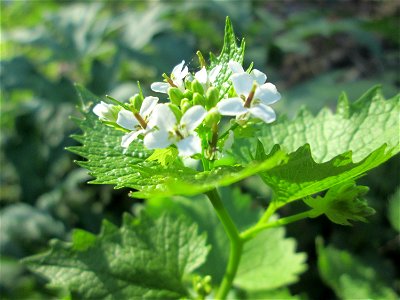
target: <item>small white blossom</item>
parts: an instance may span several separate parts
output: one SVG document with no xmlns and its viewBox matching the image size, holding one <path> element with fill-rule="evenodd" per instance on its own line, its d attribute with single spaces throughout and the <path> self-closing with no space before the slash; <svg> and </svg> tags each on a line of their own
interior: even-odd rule
<svg viewBox="0 0 400 300">
<path fill-rule="evenodd" d="M 207 71 L 205 67 L 202 67 L 201 70 L 195 73 L 195 78 L 198 82 L 202 84 L 205 89 L 206 89 L 215 82 L 216 79 L 218 75 L 221 70 L 222 66 L 220 65 L 218 65 L 208 72 Z"/>
<path fill-rule="evenodd" d="M 230 77 L 238 97 L 235 97 L 221 100 L 217 105 L 218 111 L 223 115 L 232 116 L 236 116 L 237 119 L 247 119 L 251 115 L 267 123 L 273 122 L 276 118 L 275 112 L 269 105 L 278 101 L 281 97 L 275 86 L 271 83 L 265 83 L 266 75 L 258 70 L 253 70 L 250 74 L 246 73 L 240 65 L 236 62 L 230 61 L 229 66 L 234 74 Z"/>
<path fill-rule="evenodd" d="M 114 105 L 108 104 L 102 101 L 100 103 L 96 105 L 93 109 L 93 112 L 98 116 L 100 120 L 104 121 L 115 122 L 116 120 L 116 113 Z"/>
<path fill-rule="evenodd" d="M 180 156 L 188 157 L 201 152 L 201 139 L 194 130 L 201 124 L 207 113 L 203 107 L 199 105 L 194 106 L 188 109 L 179 122 L 177 120 L 171 109 L 166 104 L 161 104 L 156 106 L 152 114 L 149 124 L 154 129 L 147 134 L 144 139 L 144 145 L 149 149 L 156 149 L 165 148 L 173 144 L 177 146 Z"/>
<path fill-rule="evenodd" d="M 256 69 L 253 69 L 250 73 L 250 74 L 254 80 L 259 85 L 261 85 L 265 83 L 267 78 L 266 74 Z M 229 61 L 228 65 L 231 71 L 235 74 L 237 74 L 246 73 L 242 66 L 238 62 L 234 61 L 230 60 L 232 61 Z"/>
<path fill-rule="evenodd" d="M 139 112 L 135 117 L 134 112 L 123 109 L 118 113 L 118 118 L 116 123 L 122 127 L 132 131 L 122 136 L 121 146 L 126 148 L 141 134 L 145 134 L 151 130 L 151 126 L 148 126 L 149 118 L 157 104 L 159 99 L 156 97 L 149 96 L 144 99 Z M 140 121 L 137 119 L 141 119 Z"/>
<path fill-rule="evenodd" d="M 156 92 L 162 93 L 166 93 L 168 92 L 168 88 L 172 87 L 176 87 L 183 91 L 185 90 L 184 83 L 184 79 L 188 74 L 188 67 L 184 66 L 185 62 L 184 59 L 180 64 L 176 65 L 173 69 L 170 78 L 171 82 L 156 82 L 151 84 L 151 89 Z"/>
</svg>

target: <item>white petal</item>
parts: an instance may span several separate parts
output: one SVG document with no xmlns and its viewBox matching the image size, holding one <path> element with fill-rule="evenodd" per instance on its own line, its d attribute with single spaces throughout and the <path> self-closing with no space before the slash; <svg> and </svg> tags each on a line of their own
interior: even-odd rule
<svg viewBox="0 0 400 300">
<path fill-rule="evenodd" d="M 174 114 L 169 107 L 165 104 L 158 104 L 154 108 L 149 120 L 148 124 L 150 128 L 152 128 L 156 126 L 161 130 L 163 130 L 168 131 L 173 129 L 177 122 L 176 118 Z"/>
<path fill-rule="evenodd" d="M 168 83 L 164 82 L 155 82 L 151 84 L 151 89 L 155 92 L 163 93 L 167 93 L 170 86 Z"/>
<path fill-rule="evenodd" d="M 280 93 L 277 91 L 276 86 L 271 83 L 265 83 L 257 88 L 254 97 L 256 99 L 260 99 L 263 104 L 268 105 L 277 102 L 281 97 Z"/>
<path fill-rule="evenodd" d="M 182 156 L 191 156 L 198 153 L 201 153 L 202 149 L 201 144 L 201 139 L 196 135 L 191 135 L 186 138 L 181 140 L 177 143 L 176 144 L 179 151 L 179 155 Z"/>
<path fill-rule="evenodd" d="M 264 84 L 267 78 L 266 74 L 256 69 L 253 69 L 250 74 L 257 83 L 259 85 L 260 85 Z"/>
<path fill-rule="evenodd" d="M 185 125 L 187 130 L 190 132 L 197 128 L 202 122 L 205 117 L 207 113 L 206 109 L 203 106 L 199 105 L 195 105 L 187 110 L 181 119 L 180 124 Z"/>
<path fill-rule="evenodd" d="M 195 73 L 195 79 L 199 82 L 203 84 L 206 84 L 208 79 L 207 76 L 207 72 L 205 67 L 202 67 L 201 70 Z"/>
<path fill-rule="evenodd" d="M 93 109 L 93 113 L 94 113 L 100 118 L 104 120 L 107 120 L 112 121 L 112 114 L 111 110 L 113 106 L 102 101 L 100 103 L 96 105 Z"/>
<path fill-rule="evenodd" d="M 179 79 L 181 79 L 181 80 L 185 78 L 188 74 L 188 68 L 186 65 L 185 68 L 184 67 L 182 71 L 181 71 Z"/>
<path fill-rule="evenodd" d="M 141 106 L 140 111 L 140 115 L 144 118 L 145 118 L 150 115 L 157 103 L 158 103 L 159 99 L 158 97 L 148 96 L 149 97 L 145 97 Z"/>
<path fill-rule="evenodd" d="M 233 73 L 243 73 L 245 72 L 243 68 L 240 63 L 230 60 L 232 61 L 229 61 L 228 65 L 230 69 Z"/>
<path fill-rule="evenodd" d="M 236 98 L 232 98 L 224 99 L 217 103 L 217 107 L 220 114 L 228 116 L 234 116 L 242 114 L 247 112 L 247 108 L 243 107 L 244 103 L 243 100 L 237 97 Z"/>
<path fill-rule="evenodd" d="M 243 95 L 246 97 L 248 96 L 252 88 L 254 81 L 253 77 L 250 74 L 246 73 L 236 73 L 231 76 L 231 80 L 234 86 L 234 88 L 238 96 Z"/>
<path fill-rule="evenodd" d="M 209 81 L 212 83 L 214 83 L 216 79 L 222 68 L 222 66 L 220 65 L 218 65 L 212 69 L 209 73 Z"/>
<path fill-rule="evenodd" d="M 186 76 L 188 71 L 187 67 L 183 68 L 185 62 L 183 59 L 182 62 L 174 67 L 171 74 L 172 79 L 182 79 Z M 186 71 L 186 73 L 182 78 L 182 76 Z"/>
<path fill-rule="evenodd" d="M 128 148 L 131 143 L 141 134 L 144 133 L 144 130 L 139 130 L 137 131 L 133 131 L 124 135 L 122 138 L 121 145 L 124 148 Z"/>
<path fill-rule="evenodd" d="M 129 111 L 125 109 L 122 109 L 118 114 L 118 118 L 116 122 L 119 125 L 124 128 L 131 130 L 136 130 L 136 126 L 140 124 L 134 116 L 133 112 Z"/>
<path fill-rule="evenodd" d="M 250 114 L 260 119 L 266 123 L 270 123 L 276 120 L 276 115 L 273 109 L 270 107 L 266 105 L 262 104 L 257 104 L 259 105 L 255 105 L 249 109 Z"/>
<path fill-rule="evenodd" d="M 169 139 L 169 134 L 167 131 L 163 130 L 155 130 L 157 131 L 152 131 L 146 134 L 144 138 L 144 146 L 149 149 L 160 149 L 165 148 L 171 145 L 171 141 Z"/>
</svg>

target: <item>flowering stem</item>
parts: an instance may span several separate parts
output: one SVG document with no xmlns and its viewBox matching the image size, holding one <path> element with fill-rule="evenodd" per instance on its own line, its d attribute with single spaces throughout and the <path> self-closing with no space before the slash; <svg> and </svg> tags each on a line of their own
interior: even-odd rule
<svg viewBox="0 0 400 300">
<path fill-rule="evenodd" d="M 237 228 L 223 204 L 216 189 L 214 189 L 206 193 L 212 204 L 227 234 L 230 241 L 230 253 L 227 267 L 221 284 L 216 294 L 216 299 L 225 299 L 228 293 L 232 286 L 239 264 L 242 253 L 243 245 L 243 241 L 240 236 Z"/>
<path fill-rule="evenodd" d="M 287 217 L 276 220 L 265 224 L 266 223 L 258 223 L 254 226 L 245 231 L 240 234 L 241 239 L 245 242 L 246 241 L 253 238 L 258 233 L 263 230 L 270 228 L 283 226 L 302 219 L 309 218 L 311 213 L 314 210 L 309 210 L 304 212 Z"/>
</svg>

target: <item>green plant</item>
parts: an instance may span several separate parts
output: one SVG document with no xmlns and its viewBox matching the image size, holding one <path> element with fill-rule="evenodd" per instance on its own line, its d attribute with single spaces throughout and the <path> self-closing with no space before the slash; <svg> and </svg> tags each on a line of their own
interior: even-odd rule
<svg viewBox="0 0 400 300">
<path fill-rule="evenodd" d="M 71 243 L 55 241 L 48 252 L 24 260 L 32 269 L 50 278 L 53 286 L 63 287 L 79 298 L 106 298 L 115 299 L 140 297 L 156 299 L 193 297 L 200 300 L 209 296 L 224 300 L 231 293 L 236 296 L 251 299 L 258 297 L 288 297 L 287 285 L 294 282 L 306 268 L 304 253 L 295 253 L 295 241 L 284 237 L 284 226 L 300 220 L 325 215 L 336 224 L 347 225 L 352 221 L 363 221 L 374 212 L 363 197 L 368 189 L 355 183 L 365 173 L 383 163 L 399 152 L 398 125 L 399 95 L 385 101 L 378 87 L 370 89 L 356 102 L 350 104 L 345 94 L 340 96 L 336 114 L 325 108 L 316 116 L 303 109 L 292 121 L 283 117 L 274 122 L 276 116 L 269 106 L 281 97 L 272 84 L 265 83 L 264 74 L 249 67 L 247 72 L 241 69 L 244 55 L 244 40 L 238 47 L 229 18 L 226 25 L 223 49 L 218 57 L 211 55 L 208 65 L 199 51 L 200 71 L 190 77 L 183 63 L 175 67 L 171 76 L 164 74 L 165 82 L 152 85 L 152 90 L 168 93 L 169 104 L 157 104 L 158 99 L 152 96 L 144 97 L 142 90 L 125 104 L 110 97 L 107 104 L 83 88 L 77 87 L 82 103 L 83 118 L 76 121 L 84 133 L 73 137 L 83 145 L 68 148 L 86 159 L 78 164 L 88 169 L 95 178 L 93 183 L 114 185 L 118 188 L 131 188 L 133 197 L 150 199 L 137 219 L 126 214 L 121 229 L 105 221 L 101 233 L 97 236 L 81 230 L 74 231 Z M 249 198 L 235 189 L 222 189 L 222 200 L 217 189 L 228 186 L 257 174 L 273 191 L 273 197 L 265 211 L 251 209 Z M 303 212 L 279 218 L 276 211 L 294 202 L 304 202 Z M 396 297 L 390 287 L 373 292 L 378 296 Z M 227 123 L 220 115 L 237 116 Z M 186 157 L 200 161 L 202 165 L 193 165 Z M 210 226 L 216 222 L 214 212 L 223 226 Z M 200 194 L 207 196 L 187 199 Z M 187 216 L 175 218 L 174 214 Z M 161 211 L 170 212 L 164 216 Z"/>
</svg>

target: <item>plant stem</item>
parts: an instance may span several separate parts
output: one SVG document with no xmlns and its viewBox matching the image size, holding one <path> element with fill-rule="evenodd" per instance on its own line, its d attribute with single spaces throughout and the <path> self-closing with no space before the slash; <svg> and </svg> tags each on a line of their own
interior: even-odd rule
<svg viewBox="0 0 400 300">
<path fill-rule="evenodd" d="M 219 138 L 220 139 L 224 138 L 228 133 L 229 135 L 229 131 L 232 131 L 236 129 L 239 125 L 238 123 L 233 123 L 235 124 L 231 125 L 231 127 L 222 134 Z"/>
<path fill-rule="evenodd" d="M 230 241 L 230 251 L 228 263 L 222 282 L 216 294 L 216 299 L 225 299 L 232 286 L 239 264 L 242 252 L 243 246 L 243 242 L 240 237 L 239 232 L 237 228 L 223 204 L 216 189 L 214 189 L 206 193 L 212 204 L 227 234 Z"/>
<path fill-rule="evenodd" d="M 304 212 L 287 217 L 276 220 L 265 224 L 266 223 L 257 223 L 256 225 L 241 233 L 240 236 L 243 241 L 246 241 L 253 238 L 255 235 L 261 231 L 269 228 L 283 226 L 299 220 L 304 219 L 310 217 L 310 213 L 314 210 L 311 210 Z"/>
<path fill-rule="evenodd" d="M 257 225 L 260 225 L 268 222 L 269 219 L 279 207 L 276 203 L 275 201 L 271 201 L 266 210 L 258 222 Z"/>
</svg>

